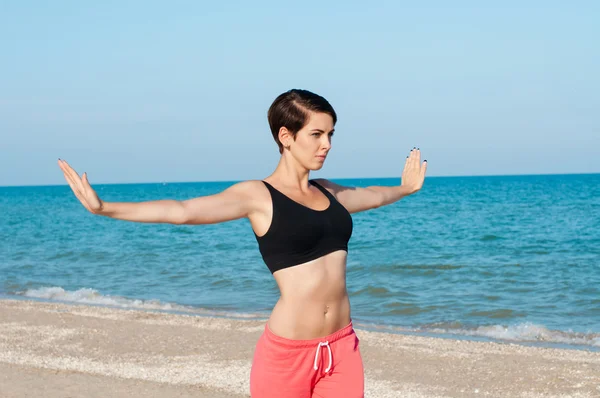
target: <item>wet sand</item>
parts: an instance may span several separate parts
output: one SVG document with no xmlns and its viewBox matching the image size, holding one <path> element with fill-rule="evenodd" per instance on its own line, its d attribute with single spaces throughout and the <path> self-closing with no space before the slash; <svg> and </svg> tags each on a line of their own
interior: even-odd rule
<svg viewBox="0 0 600 398">
<path fill-rule="evenodd" d="M 0 398 L 19 397 L 203 397 L 228 398 L 249 397 L 249 374 L 255 343 L 264 327 L 264 322 L 180 315 L 79 305 L 72 305 L 20 300 L 0 300 Z M 520 345 L 389 334 L 357 329 L 365 367 L 366 397 L 600 397 L 600 352 L 530 347 Z"/>
</svg>

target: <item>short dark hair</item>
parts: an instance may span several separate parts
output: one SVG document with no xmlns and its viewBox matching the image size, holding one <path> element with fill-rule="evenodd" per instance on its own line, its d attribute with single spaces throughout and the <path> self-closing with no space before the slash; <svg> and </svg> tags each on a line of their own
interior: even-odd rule
<svg viewBox="0 0 600 398">
<path fill-rule="evenodd" d="M 292 89 L 278 96 L 271 105 L 268 111 L 268 122 L 275 141 L 279 147 L 280 153 L 283 153 L 283 146 L 278 137 L 280 128 L 285 127 L 290 131 L 294 139 L 298 131 L 306 125 L 308 121 L 308 111 L 328 114 L 332 117 L 334 125 L 337 123 L 337 116 L 333 108 L 326 99 L 316 94 L 306 90 L 296 89 Z"/>
</svg>

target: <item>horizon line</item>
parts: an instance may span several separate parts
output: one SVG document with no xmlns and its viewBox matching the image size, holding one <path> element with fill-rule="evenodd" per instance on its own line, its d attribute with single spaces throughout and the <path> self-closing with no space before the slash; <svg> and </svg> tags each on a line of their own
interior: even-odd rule
<svg viewBox="0 0 600 398">
<path fill-rule="evenodd" d="M 440 175 L 425 177 L 428 178 L 469 178 L 492 177 L 518 177 L 541 176 L 564 176 L 587 175 L 595 175 L 600 174 L 600 172 L 590 172 L 588 173 L 550 173 L 528 174 L 496 174 L 474 175 Z M 206 183 L 234 183 L 253 179 L 247 179 L 243 180 L 216 180 L 194 181 L 161 181 L 139 182 L 96 183 L 94 183 L 93 186 L 104 185 L 131 185 L 154 184 L 183 184 Z M 327 179 L 334 181 L 353 180 L 389 179 L 401 178 L 398 176 L 396 177 L 343 177 L 345 178 L 328 177 Z M 63 184 L 43 184 L 21 185 L 0 185 L 0 188 L 42 187 L 64 186 L 68 186 L 68 182 Z"/>
</svg>

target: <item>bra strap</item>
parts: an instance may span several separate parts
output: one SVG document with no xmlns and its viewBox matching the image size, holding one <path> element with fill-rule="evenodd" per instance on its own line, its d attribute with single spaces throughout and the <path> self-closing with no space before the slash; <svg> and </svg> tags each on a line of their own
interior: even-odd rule
<svg viewBox="0 0 600 398">
<path fill-rule="evenodd" d="M 337 199 L 325 188 L 314 180 L 309 180 L 310 183 L 315 186 L 322 192 L 323 192 L 328 199 L 332 200 L 332 199 L 337 202 Z"/>
</svg>

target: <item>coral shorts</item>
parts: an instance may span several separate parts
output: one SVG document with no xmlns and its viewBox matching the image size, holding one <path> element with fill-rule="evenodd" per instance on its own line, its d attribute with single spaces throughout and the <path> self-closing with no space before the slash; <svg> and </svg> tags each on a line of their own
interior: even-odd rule
<svg viewBox="0 0 600 398">
<path fill-rule="evenodd" d="M 364 398 L 364 371 L 359 346 L 359 341 L 351 323 L 345 327 L 326 337 L 308 340 L 292 340 L 275 335 L 266 324 L 264 332 L 257 342 L 251 371 L 250 386 L 252 398 L 269 398 L 273 397 L 284 398 Z"/>
</svg>

